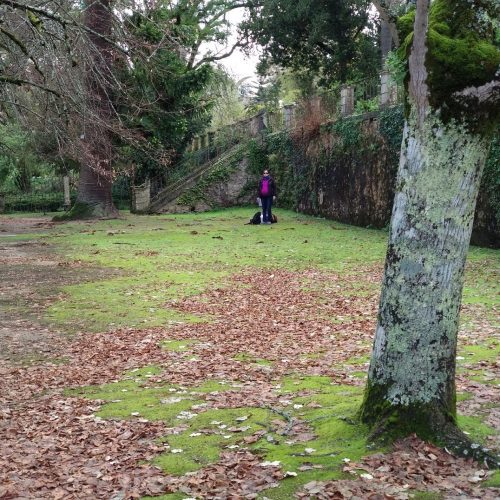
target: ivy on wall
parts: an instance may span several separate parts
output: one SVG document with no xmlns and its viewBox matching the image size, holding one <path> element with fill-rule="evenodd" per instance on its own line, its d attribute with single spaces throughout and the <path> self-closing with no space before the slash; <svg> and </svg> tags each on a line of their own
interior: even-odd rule
<svg viewBox="0 0 500 500">
<path fill-rule="evenodd" d="M 195 187 L 185 192 L 178 201 L 182 204 L 192 206 L 198 201 L 204 201 L 213 207 L 213 203 L 207 196 L 210 186 L 227 180 L 243 157 L 247 157 L 247 172 L 250 178 L 239 194 L 239 199 L 249 199 L 257 195 L 257 182 L 265 168 L 269 169 L 276 181 L 277 187 L 278 206 L 295 210 L 301 209 L 311 213 L 321 213 L 317 194 L 325 187 L 318 184 L 328 182 L 329 171 L 332 175 L 340 168 L 348 184 L 354 182 L 348 168 L 357 174 L 377 162 L 382 162 L 388 175 L 387 192 L 390 200 L 390 179 L 396 177 L 404 124 L 404 106 L 387 107 L 376 114 L 346 117 L 335 122 L 322 125 L 320 137 L 309 142 L 300 136 L 300 131 L 282 131 L 264 134 L 261 140 L 252 139 L 243 146 L 242 153 L 229 163 L 218 166 L 207 174 Z M 488 227 L 500 227 L 500 137 L 493 141 L 490 154 L 486 165 L 481 188 L 482 196 L 482 209 L 488 220 Z M 357 204 L 353 211 L 363 210 Z M 379 220 L 377 227 L 382 227 Z"/>
<path fill-rule="evenodd" d="M 401 104 L 400 106 L 388 107 L 382 110 L 379 114 L 379 132 L 384 138 L 390 152 L 393 157 L 395 157 L 396 165 L 399 159 L 402 140 L 404 121 L 404 108 Z"/>
<path fill-rule="evenodd" d="M 321 126 L 321 137 L 313 141 L 302 141 L 297 131 L 282 131 L 265 135 L 263 141 L 251 141 L 248 148 L 249 170 L 258 179 L 264 168 L 269 168 L 277 183 L 279 206 L 296 210 L 305 204 L 309 213 L 319 213 L 317 194 L 321 186 L 318 186 L 319 179 L 335 165 L 349 165 L 359 168 L 381 159 L 381 155 L 385 156 L 384 162 L 389 169 L 389 174 L 395 178 L 399 161 L 404 122 L 404 105 L 386 107 L 375 115 L 371 113 L 370 118 L 378 120 L 376 127 L 367 126 L 367 116 L 362 115 L 347 117 Z M 490 154 L 486 165 L 481 189 L 486 204 L 483 210 L 498 228 L 500 224 L 500 138 L 497 137 L 493 142 Z M 256 180 L 249 183 L 248 190 L 255 190 Z"/>
<path fill-rule="evenodd" d="M 230 161 L 220 162 L 207 172 L 202 177 L 193 188 L 187 190 L 178 198 L 177 202 L 179 205 L 194 206 L 197 202 L 202 201 L 206 202 L 210 207 L 215 205 L 208 195 L 208 191 L 210 187 L 217 183 L 226 182 L 229 177 L 237 168 L 244 156 L 245 148 L 242 147 L 238 152 L 238 153 L 231 157 Z"/>
</svg>

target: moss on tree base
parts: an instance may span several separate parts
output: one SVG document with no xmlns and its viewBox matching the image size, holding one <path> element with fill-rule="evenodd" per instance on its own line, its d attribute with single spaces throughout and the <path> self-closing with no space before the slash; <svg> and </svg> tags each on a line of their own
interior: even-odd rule
<svg viewBox="0 0 500 500">
<path fill-rule="evenodd" d="M 445 404 L 436 401 L 432 401 L 427 403 L 395 404 L 385 398 L 386 387 L 382 385 L 375 385 L 369 382 L 359 414 L 361 421 L 369 426 L 371 430 L 370 439 L 377 443 L 386 445 L 397 439 L 413 434 L 424 440 L 429 441 L 448 450 L 455 455 L 460 457 L 471 458 L 486 465 L 491 468 L 500 468 L 500 457 L 496 456 L 488 449 L 470 440 L 457 425 L 454 412 L 446 408 Z M 455 404 L 449 406 L 454 409 Z"/>
<path fill-rule="evenodd" d="M 58 222 L 62 221 L 90 219 L 109 218 L 117 218 L 119 214 L 118 210 L 112 204 L 88 203 L 77 201 L 69 211 L 63 214 L 55 216 L 53 220 Z"/>
</svg>

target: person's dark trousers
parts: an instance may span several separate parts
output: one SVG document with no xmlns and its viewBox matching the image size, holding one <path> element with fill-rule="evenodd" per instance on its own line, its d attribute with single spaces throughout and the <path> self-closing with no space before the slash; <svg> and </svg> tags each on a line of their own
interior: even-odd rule
<svg viewBox="0 0 500 500">
<path fill-rule="evenodd" d="M 262 206 L 263 222 L 264 223 L 271 222 L 272 220 L 272 196 L 269 196 L 265 197 L 261 197 Z"/>
</svg>

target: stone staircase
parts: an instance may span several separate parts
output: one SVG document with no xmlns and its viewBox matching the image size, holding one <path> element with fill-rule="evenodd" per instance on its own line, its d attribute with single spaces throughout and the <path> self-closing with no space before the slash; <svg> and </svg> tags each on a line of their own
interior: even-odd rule
<svg viewBox="0 0 500 500">
<path fill-rule="evenodd" d="M 151 201 L 149 206 L 148 213 L 154 214 L 163 212 L 165 207 L 181 196 L 185 191 L 194 187 L 203 177 L 203 176 L 224 163 L 231 163 L 237 156 L 241 154 L 241 150 L 246 146 L 240 143 L 233 146 L 215 158 L 204 163 L 193 170 L 187 176 L 164 187 Z"/>
</svg>

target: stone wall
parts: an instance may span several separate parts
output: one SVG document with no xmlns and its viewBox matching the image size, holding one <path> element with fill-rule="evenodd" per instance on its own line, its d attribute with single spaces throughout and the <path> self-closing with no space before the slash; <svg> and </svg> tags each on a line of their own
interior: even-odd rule
<svg viewBox="0 0 500 500">
<path fill-rule="evenodd" d="M 394 109 L 381 112 L 346 118 L 325 126 L 312 137 L 302 140 L 296 130 L 292 131 L 287 146 L 284 139 L 278 141 L 270 137 L 267 142 L 267 154 L 272 160 L 270 167 L 277 180 L 278 198 L 282 200 L 282 205 L 308 214 L 320 216 L 359 226 L 381 228 L 388 226 L 391 214 L 399 157 L 399 150 L 402 138 L 403 114 Z M 471 243 L 483 246 L 500 247 L 500 227 L 490 188 L 491 176 L 485 175 L 478 199 Z"/>
<path fill-rule="evenodd" d="M 195 187 L 191 192 L 187 191 L 164 207 L 163 211 L 171 213 L 183 213 L 192 211 L 199 212 L 205 211 L 216 208 L 250 204 L 255 202 L 256 192 L 248 187 L 256 183 L 254 176 L 248 170 L 248 159 L 245 157 L 228 167 L 227 174 L 222 178 L 215 177 L 213 181 L 209 182 L 203 182 L 203 189 L 200 190 Z"/>
<path fill-rule="evenodd" d="M 342 143 L 343 139 L 333 131 L 323 132 L 322 136 L 309 144 L 305 155 L 312 175 L 311 184 L 312 192 L 302 194 L 299 198 L 297 207 L 301 212 L 319 215 L 350 224 L 380 228 L 386 226 L 390 216 L 392 201 L 394 194 L 394 180 L 397 167 L 378 129 L 378 123 L 376 117 L 368 117 L 359 124 L 360 141 L 351 147 Z"/>
<path fill-rule="evenodd" d="M 322 126 L 316 130 L 286 130 L 271 134 L 264 134 L 265 140 L 249 142 L 245 158 L 223 169 L 224 179 L 216 178 L 212 183 L 203 182 L 198 187 L 184 194 L 163 209 L 170 212 L 202 211 L 217 207 L 227 207 L 236 205 L 255 204 L 257 180 L 263 168 L 269 168 L 277 181 L 278 199 L 277 206 L 296 210 L 307 214 L 320 216 L 346 223 L 365 227 L 382 228 L 388 226 L 391 214 L 403 126 L 403 113 L 401 108 L 389 108 L 380 112 L 348 117 Z M 488 189 L 483 185 L 491 180 L 483 182 L 477 204 L 472 243 L 485 246 L 500 247 L 500 232 L 496 213 Z"/>
</svg>

